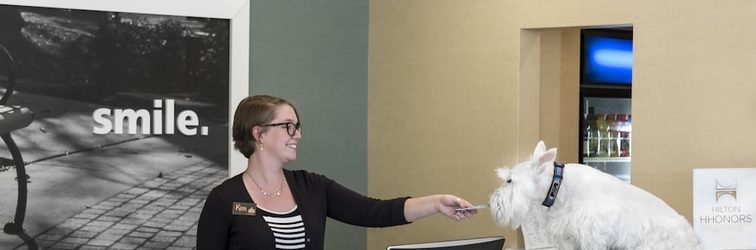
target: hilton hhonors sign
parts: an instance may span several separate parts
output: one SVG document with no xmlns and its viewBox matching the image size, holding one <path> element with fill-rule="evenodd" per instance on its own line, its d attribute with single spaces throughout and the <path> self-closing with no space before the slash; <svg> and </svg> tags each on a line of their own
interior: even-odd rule
<svg viewBox="0 0 756 250">
<path fill-rule="evenodd" d="M 756 168 L 713 168 L 711 169 L 694 169 L 693 176 L 693 222 L 695 230 L 702 239 L 706 249 L 756 249 Z"/>
</svg>

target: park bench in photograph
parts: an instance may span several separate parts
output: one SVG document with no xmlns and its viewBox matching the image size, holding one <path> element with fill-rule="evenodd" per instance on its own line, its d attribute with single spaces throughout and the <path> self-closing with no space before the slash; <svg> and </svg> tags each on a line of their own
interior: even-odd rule
<svg viewBox="0 0 756 250">
<path fill-rule="evenodd" d="M 13 58 L 10 53 L 4 46 L 0 45 L 0 93 L 2 93 L 0 100 L 0 136 L 10 152 L 11 159 L 0 157 L 0 170 L 8 170 L 15 168 L 17 177 L 18 189 L 18 200 L 16 204 L 16 212 L 13 220 L 4 225 L 3 231 L 8 234 L 17 234 L 23 232 L 23 223 L 26 211 L 27 195 L 27 175 L 25 169 L 25 163 L 22 157 L 20 150 L 11 137 L 12 132 L 29 126 L 33 120 L 33 113 L 29 108 L 21 106 L 9 104 L 8 101 L 12 97 L 16 81 L 15 68 Z"/>
</svg>

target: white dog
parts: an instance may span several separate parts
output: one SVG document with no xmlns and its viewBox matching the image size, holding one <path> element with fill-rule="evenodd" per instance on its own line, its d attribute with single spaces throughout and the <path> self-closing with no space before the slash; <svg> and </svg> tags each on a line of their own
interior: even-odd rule
<svg viewBox="0 0 756 250">
<path fill-rule="evenodd" d="M 509 226 L 514 229 L 519 227 L 528 218 L 530 209 L 543 209 L 546 216 L 546 229 L 556 244 L 558 249 L 565 250 L 580 249 L 585 250 L 628 249 L 647 250 L 651 249 L 668 250 L 687 250 L 704 249 L 699 239 L 686 219 L 656 196 L 617 178 L 588 166 L 579 164 L 567 164 L 563 165 L 554 162 L 556 158 L 556 148 L 547 150 L 542 140 L 536 147 L 531 158 L 527 161 L 516 165 L 511 171 L 507 167 L 497 169 L 497 175 L 505 181 L 493 194 L 489 203 L 494 222 L 500 227 Z"/>
</svg>

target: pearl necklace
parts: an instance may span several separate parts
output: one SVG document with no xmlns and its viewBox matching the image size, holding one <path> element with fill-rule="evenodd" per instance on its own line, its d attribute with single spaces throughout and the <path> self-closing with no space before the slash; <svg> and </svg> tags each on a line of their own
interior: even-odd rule
<svg viewBox="0 0 756 250">
<path fill-rule="evenodd" d="M 281 195 L 284 189 L 285 185 L 285 178 L 282 179 L 281 185 L 279 189 L 276 193 L 269 193 L 262 189 L 262 188 L 255 180 L 251 175 L 249 172 L 245 171 L 245 172 L 260 189 L 262 194 L 265 196 L 272 198 L 274 198 Z"/>
</svg>

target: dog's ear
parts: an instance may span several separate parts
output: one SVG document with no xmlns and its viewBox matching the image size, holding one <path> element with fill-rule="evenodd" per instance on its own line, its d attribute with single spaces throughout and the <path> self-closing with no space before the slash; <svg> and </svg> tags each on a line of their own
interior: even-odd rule
<svg viewBox="0 0 756 250">
<path fill-rule="evenodd" d="M 543 172 L 546 168 L 546 166 L 553 164 L 556 158 L 557 153 L 557 149 L 556 148 L 552 148 L 550 149 L 545 151 L 542 155 L 538 156 L 534 156 L 537 157 L 536 162 L 534 164 L 536 169 L 536 173 L 539 174 Z"/>
<path fill-rule="evenodd" d="M 554 162 L 556 158 L 557 153 L 557 149 L 556 148 L 552 148 L 548 150 L 541 156 L 540 156 L 539 160 L 541 164 Z"/>
<path fill-rule="evenodd" d="M 496 170 L 497 176 L 503 180 L 507 181 L 511 180 L 511 172 L 509 168 L 507 167 L 502 167 L 497 169 Z"/>
<path fill-rule="evenodd" d="M 542 140 L 540 141 L 539 141 L 536 147 L 533 152 L 532 156 L 538 158 L 540 158 L 541 155 L 545 153 L 546 149 L 545 144 Z"/>
</svg>

